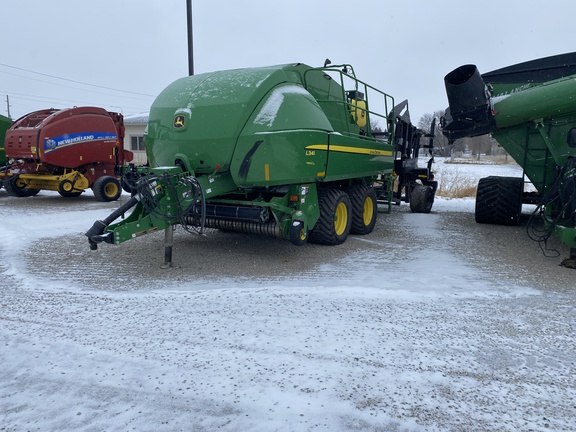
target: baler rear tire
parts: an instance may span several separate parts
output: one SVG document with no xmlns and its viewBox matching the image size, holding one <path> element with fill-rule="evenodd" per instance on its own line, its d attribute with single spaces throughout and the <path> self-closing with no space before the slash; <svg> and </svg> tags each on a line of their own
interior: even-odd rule
<svg viewBox="0 0 576 432">
<path fill-rule="evenodd" d="M 423 213 L 427 214 L 430 213 L 434 200 L 434 193 L 432 187 L 419 184 L 416 184 L 411 191 L 410 196 L 410 208 L 413 213 Z"/>
<path fill-rule="evenodd" d="M 59 183 L 58 188 L 58 193 L 63 197 L 68 198 L 72 198 L 77 197 L 81 195 L 83 191 L 76 191 L 74 188 L 74 184 L 69 180 L 63 180 Z"/>
<path fill-rule="evenodd" d="M 319 190 L 318 193 L 320 216 L 314 227 L 309 234 L 309 241 L 313 243 L 329 245 L 335 245 L 342 244 L 347 238 L 350 232 L 352 219 L 351 214 L 351 204 L 348 196 L 343 190 L 327 188 Z"/>
<path fill-rule="evenodd" d="M 377 201 L 376 194 L 373 188 L 364 183 L 360 183 L 352 186 L 346 191 L 350 199 L 352 210 L 352 220 L 350 234 L 365 235 L 371 233 L 376 225 L 377 217 Z"/>
<path fill-rule="evenodd" d="M 475 208 L 475 222 L 480 223 L 506 225 L 515 225 L 519 224 L 520 220 L 524 182 L 522 178 L 490 176 L 479 180 L 477 190 Z"/>
<path fill-rule="evenodd" d="M 120 196 L 122 192 L 122 189 L 119 181 L 115 178 L 111 176 L 104 176 L 97 179 L 96 180 L 93 185 L 92 188 L 94 195 L 98 201 L 103 202 L 108 202 L 117 200 Z"/>
</svg>

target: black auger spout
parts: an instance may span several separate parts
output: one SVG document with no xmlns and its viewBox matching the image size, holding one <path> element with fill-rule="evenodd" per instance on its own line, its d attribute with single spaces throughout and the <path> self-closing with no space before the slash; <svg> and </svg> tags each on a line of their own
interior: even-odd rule
<svg viewBox="0 0 576 432">
<path fill-rule="evenodd" d="M 88 237 L 91 250 L 97 250 L 97 244 L 102 242 L 113 243 L 113 232 L 104 233 L 105 228 L 111 224 L 115 220 L 139 202 L 139 195 L 135 195 L 113 212 L 106 218 L 103 220 L 96 221 L 93 225 L 85 234 Z"/>
<path fill-rule="evenodd" d="M 495 122 L 491 110 L 488 89 L 475 65 L 464 65 L 447 74 L 444 80 L 449 104 L 443 119 L 443 132 L 451 141 L 464 137 L 481 135 L 489 133 L 495 129 Z"/>
</svg>

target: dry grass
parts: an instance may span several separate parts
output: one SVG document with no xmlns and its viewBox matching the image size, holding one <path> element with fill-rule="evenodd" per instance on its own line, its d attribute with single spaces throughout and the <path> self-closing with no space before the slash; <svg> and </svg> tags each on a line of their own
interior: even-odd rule
<svg viewBox="0 0 576 432">
<path fill-rule="evenodd" d="M 458 172 L 451 172 L 447 173 L 443 173 L 436 195 L 447 198 L 458 198 L 475 197 L 476 193 L 477 183 L 473 180 Z"/>
<path fill-rule="evenodd" d="M 512 157 L 505 155 L 482 155 L 479 160 L 476 156 L 466 155 L 467 156 L 462 155 L 462 156 L 455 157 L 452 159 L 447 159 L 444 163 L 451 164 L 493 164 L 497 165 L 512 164 L 516 163 Z"/>
</svg>

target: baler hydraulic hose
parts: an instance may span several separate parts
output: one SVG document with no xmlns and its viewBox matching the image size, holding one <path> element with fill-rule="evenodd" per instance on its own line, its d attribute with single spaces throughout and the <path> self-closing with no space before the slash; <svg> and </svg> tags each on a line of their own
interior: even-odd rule
<svg viewBox="0 0 576 432">
<path fill-rule="evenodd" d="M 93 225 L 85 234 L 88 237 L 91 250 L 97 250 L 97 243 L 108 240 L 104 235 L 103 237 L 104 229 L 116 219 L 127 211 L 132 207 L 138 203 L 140 199 L 138 194 L 131 198 L 125 203 L 113 212 L 107 217 L 103 220 L 96 221 Z"/>
</svg>

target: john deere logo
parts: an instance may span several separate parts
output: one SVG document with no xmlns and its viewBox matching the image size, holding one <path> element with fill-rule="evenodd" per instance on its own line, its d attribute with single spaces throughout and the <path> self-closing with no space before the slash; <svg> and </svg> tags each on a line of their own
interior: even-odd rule
<svg viewBox="0 0 576 432">
<path fill-rule="evenodd" d="M 174 118 L 173 128 L 180 129 L 184 128 L 185 124 L 185 116 L 183 115 L 176 115 Z"/>
</svg>

